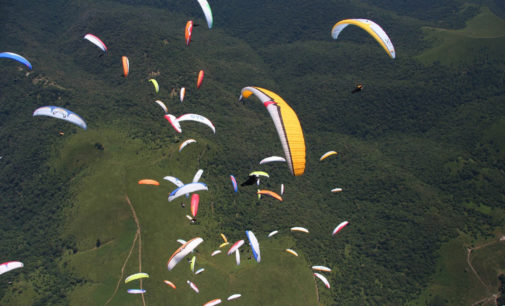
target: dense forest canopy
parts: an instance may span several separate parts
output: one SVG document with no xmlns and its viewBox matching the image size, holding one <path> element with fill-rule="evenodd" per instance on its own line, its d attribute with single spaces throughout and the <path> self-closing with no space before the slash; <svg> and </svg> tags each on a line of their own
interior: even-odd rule
<svg viewBox="0 0 505 306">
<path fill-rule="evenodd" d="M 495 239 L 503 233 L 505 170 L 505 63 L 502 50 L 505 45 L 504 1 L 275 1 L 211 1 L 215 26 L 209 30 L 197 1 L 55 1 L 45 3 L 34 1 L 1 1 L 0 6 L 1 51 L 21 53 L 33 64 L 33 71 L 8 59 L 0 59 L 0 235 L 0 262 L 23 260 L 25 267 L 0 276 L 0 304 L 13 305 L 83 304 L 91 295 L 93 304 L 137 305 L 143 301 L 127 295 L 125 286 L 120 286 L 117 296 L 112 295 L 122 270 L 134 271 L 141 264 L 152 277 L 144 282 L 147 303 L 202 304 L 221 293 L 212 284 L 220 284 L 220 288 L 244 290 L 242 303 L 252 305 L 267 297 L 275 304 L 469 304 L 499 291 L 498 271 L 504 269 L 505 262 L 493 259 L 504 251 L 499 243 L 485 255 L 476 252 L 474 265 L 481 268 L 484 287 L 467 270 L 465 248 Z M 304 130 L 308 165 L 304 176 L 293 177 L 284 163 L 258 164 L 263 157 L 284 154 L 267 110 L 254 98 L 238 103 L 239 91 L 246 86 L 259 86 L 277 92 L 296 112 Z M 209 271 L 201 275 L 199 296 L 182 289 L 190 271 L 181 267 L 169 273 L 164 267 L 179 238 L 189 239 L 200 235 L 205 238 L 198 259 Z M 161 178 L 171 174 L 188 183 L 199 168 L 210 191 L 201 194 L 198 223 L 189 225 L 179 204 L 167 203 L 167 196 L 175 187 Z M 244 250 L 242 266 L 236 268 L 233 258 L 204 257 L 221 243 L 219 233 L 226 233 L 230 240 L 245 239 L 244 230 L 254 231 L 265 252 L 261 263 L 255 266 Z M 393 61 L 367 32 L 351 25 L 335 41 L 330 37 L 330 29 L 337 21 L 349 18 L 373 19 L 389 34 L 398 55 Z M 261 180 L 262 188 L 278 191 L 282 182 L 287 188 L 281 204 L 268 197 L 258 199 L 255 186 L 246 186 L 233 193 L 229 175 L 234 174 L 240 185 L 254 169 L 268 171 L 271 178 Z M 182 134 L 177 134 L 165 119 L 156 99 L 164 100 L 171 114 L 198 113 L 212 120 L 217 134 L 196 123 L 184 122 Z M 33 110 L 43 105 L 56 105 L 76 112 L 88 122 L 87 132 L 60 119 L 32 117 Z M 331 267 L 330 290 L 316 282 L 317 294 L 307 266 L 319 264 Z M 106 55 L 82 37 L 88 32 L 100 36 L 109 47 Z M 196 23 L 190 48 L 184 44 L 184 25 L 192 18 Z M 157 284 L 170 277 L 179 281 L 176 295 Z M 159 189 L 140 187 L 136 182 L 147 177 L 161 181 Z M 145 255 L 126 260 L 134 237 L 143 239 L 134 250 Z M 121 55 L 130 58 L 130 76 L 122 78 Z M 126 198 L 133 203 L 142 233 L 139 237 Z M 350 225 L 335 237 L 330 236 L 334 226 L 347 219 Z M 307 235 L 287 233 L 291 226 L 306 226 L 311 232 Z M 285 248 L 296 248 L 301 258 L 279 255 Z M 179 143 L 191 137 L 198 141 L 178 153 Z M 446 285 L 460 271 L 466 271 L 461 284 Z M 202 87 L 196 90 L 196 75 L 202 69 L 206 71 Z M 319 163 L 320 155 L 332 149 L 339 154 Z M 155 93 L 149 79 L 154 78 L 160 83 L 160 94 Z M 179 103 L 179 88 L 188 87 L 184 103 Z M 277 240 L 266 240 L 267 233 L 279 229 Z M 364 84 L 361 93 L 351 93 L 357 84 Z M 344 192 L 331 194 L 331 188 L 342 187 Z M 443 263 L 455 257 L 454 267 Z"/>
</svg>

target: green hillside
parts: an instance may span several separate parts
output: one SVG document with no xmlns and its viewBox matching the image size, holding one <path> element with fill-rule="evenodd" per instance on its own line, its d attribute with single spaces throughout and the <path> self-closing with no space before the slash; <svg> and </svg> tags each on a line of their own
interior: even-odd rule
<svg viewBox="0 0 505 306">
<path fill-rule="evenodd" d="M 494 14 L 488 8 L 484 7 L 478 15 L 468 21 L 465 28 L 456 30 L 428 27 L 424 28 L 425 33 L 428 40 L 433 42 L 432 48 L 424 51 L 419 55 L 419 59 L 425 62 L 430 62 L 439 61 L 443 63 L 462 63 L 475 60 L 491 60 L 499 58 L 505 45 L 505 21 Z M 497 61 L 497 65 L 501 62 Z"/>
<path fill-rule="evenodd" d="M 438 24 L 426 15 L 423 4 L 406 3 L 395 7 L 389 1 L 340 3 L 329 1 L 274 3 L 232 1 L 211 3 L 215 26 L 209 31 L 197 2 L 161 1 L 86 1 L 11 1 L 1 4 L 2 49 L 22 54 L 33 63 L 33 72 L 11 60 L 0 60 L 0 206 L 0 261 L 21 260 L 26 266 L 0 276 L 0 305 L 166 305 L 193 305 L 239 293 L 243 296 L 232 303 L 239 305 L 257 305 L 470 304 L 498 293 L 498 275 L 504 271 L 502 237 L 504 230 L 504 129 L 505 119 L 503 59 L 499 51 L 505 28 L 505 21 L 487 7 L 479 10 L 456 1 L 434 5 L 429 13 L 448 17 Z M 297 113 L 305 134 L 307 166 L 304 176 L 293 177 L 284 163 L 257 165 L 263 157 L 284 154 L 269 114 L 255 97 L 238 103 L 241 88 L 248 86 L 267 87 L 282 96 Z M 392 61 L 373 38 L 357 27 L 349 26 L 335 42 L 329 32 L 336 21 L 352 17 L 369 18 L 379 23 L 392 38 L 398 57 Z M 189 199 L 182 197 L 168 203 L 167 196 L 176 186 L 162 178 L 168 174 L 189 183 L 199 168 L 209 189 L 200 193 L 200 207 L 195 225 L 184 217 L 190 213 Z M 241 264 L 237 266 L 233 255 L 209 255 L 222 244 L 221 232 L 232 242 L 246 238 L 244 230 L 253 230 L 261 246 L 262 263 L 255 263 L 248 243 L 241 248 Z M 189 240 L 195 236 L 205 239 L 195 252 L 197 269 L 206 268 L 202 274 L 193 275 L 185 258 L 171 272 L 166 269 L 167 260 L 180 245 L 176 239 Z M 266 197 L 258 200 L 255 186 L 246 186 L 233 193 L 229 175 L 234 174 L 240 184 L 253 169 L 267 171 L 271 178 L 262 178 L 260 187 L 278 192 L 282 183 L 287 187 L 282 202 Z M 30 116 L 36 107 L 55 104 L 80 114 L 89 125 L 86 131 L 59 119 Z M 167 105 L 170 114 L 197 113 L 212 120 L 216 133 L 198 122 L 181 122 L 183 133 L 179 135 L 163 117 L 163 111 L 154 101 L 160 99 Z M 329 266 L 330 290 L 312 275 L 311 265 Z M 103 39 L 109 49 L 106 55 L 82 37 L 91 32 Z M 189 18 L 197 22 L 190 47 L 184 45 L 184 26 Z M 149 279 L 123 284 L 126 276 L 140 271 L 149 273 Z M 467 248 L 490 244 L 472 251 L 471 264 L 483 281 L 477 280 L 467 261 Z M 130 76 L 122 77 L 121 55 L 130 59 Z M 347 219 L 350 223 L 341 233 L 331 237 L 333 227 Z M 142 286 L 148 292 L 142 296 L 129 295 L 125 290 Z M 197 72 L 206 70 L 202 88 L 196 89 Z M 139 179 L 159 180 L 160 186 L 138 185 Z M 331 149 L 340 152 L 320 163 L 319 156 Z M 308 227 L 310 234 L 288 232 L 292 226 Z M 191 137 L 198 141 L 178 152 L 181 142 Z M 183 104 L 177 95 L 181 86 L 188 88 Z M 156 95 L 149 78 L 158 80 L 161 91 Z M 185 282 L 191 280 L 201 289 L 198 295 Z M 364 85 L 361 93 L 351 94 L 357 83 Z M 175 282 L 177 290 L 164 285 L 163 280 Z M 285 252 L 288 247 L 298 252 L 299 258 Z M 275 237 L 266 238 L 273 229 L 281 231 Z M 330 193 L 334 187 L 344 188 L 342 193 Z"/>
</svg>

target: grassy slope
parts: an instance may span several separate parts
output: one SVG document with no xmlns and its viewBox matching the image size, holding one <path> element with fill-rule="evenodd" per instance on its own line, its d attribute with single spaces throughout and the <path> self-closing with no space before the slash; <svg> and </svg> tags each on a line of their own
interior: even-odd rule
<svg viewBox="0 0 505 306">
<path fill-rule="evenodd" d="M 109 127 L 75 135 L 61 151 L 62 156 L 68 156 L 70 162 L 74 161 L 76 150 L 87 155 L 100 154 L 99 158 L 91 162 L 81 179 L 77 178 L 75 186 L 76 200 L 73 208 L 69 213 L 69 222 L 66 233 L 77 238 L 79 252 L 64 257 L 63 264 L 69 266 L 77 274 L 86 278 L 89 282 L 73 292 L 70 303 L 81 304 L 92 296 L 97 305 L 102 304 L 109 298 L 119 278 L 121 267 L 128 253 L 136 228 L 123 196 L 128 195 L 134 206 L 141 225 L 142 237 L 142 271 L 150 273 L 150 279 L 143 283 L 148 292 L 146 298 L 149 303 L 159 304 L 165 301 L 178 304 L 202 303 L 213 298 L 223 298 L 237 291 L 244 296 L 239 303 L 248 304 L 258 304 L 264 299 L 277 303 L 308 305 L 316 302 L 313 280 L 303 258 L 292 258 L 282 250 L 293 245 L 292 238 L 285 234 L 278 239 L 266 242 L 265 233 L 258 233 L 262 248 L 263 262 L 259 265 L 245 258 L 251 255 L 250 250 L 242 255 L 242 265 L 236 268 L 233 256 L 228 257 L 221 255 L 210 258 L 210 253 L 220 245 L 219 230 L 215 223 L 202 217 L 199 225 L 190 225 L 184 216 L 189 213 L 189 205 L 184 209 L 179 205 L 180 199 L 168 204 L 166 200 L 167 194 L 175 187 L 160 178 L 169 174 L 178 176 L 186 182 L 192 178 L 181 176 L 190 168 L 197 169 L 196 155 L 199 144 L 195 144 L 179 155 L 176 143 L 169 143 L 157 150 L 147 150 L 139 140 L 133 141 Z M 178 247 L 177 238 L 189 239 L 201 235 L 205 241 L 197 251 L 197 268 L 203 267 L 207 270 L 199 276 L 192 276 L 187 264 L 184 260 L 171 273 L 166 270 L 165 266 L 170 254 Z M 117 295 L 110 305 L 138 304 L 138 298 L 127 294 L 125 289 L 135 287 L 135 283 L 125 286 L 122 281 Z M 138 271 L 138 250 L 136 247 L 127 265 L 124 277 Z M 137 185 L 137 180 L 148 177 L 161 180 L 160 187 Z M 211 196 L 202 192 L 200 215 L 208 213 Z M 185 283 L 186 279 L 194 280 L 202 292 L 196 296 Z M 173 292 L 161 280 L 170 278 L 179 288 Z M 97 141 L 104 145 L 105 151 L 97 151 L 92 144 Z M 98 237 L 103 245 L 97 249 L 93 248 Z M 228 237 L 233 240 L 245 237 Z"/>
<path fill-rule="evenodd" d="M 491 58 L 500 55 L 505 45 L 505 21 L 495 15 L 488 8 L 482 7 L 480 14 L 468 21 L 465 28 L 456 30 L 428 27 L 424 28 L 426 39 L 432 42 L 433 47 L 422 52 L 418 57 L 423 62 L 431 62 L 438 61 L 452 64 L 466 62 L 470 62 L 476 58 L 481 58 L 484 56 Z"/>
</svg>

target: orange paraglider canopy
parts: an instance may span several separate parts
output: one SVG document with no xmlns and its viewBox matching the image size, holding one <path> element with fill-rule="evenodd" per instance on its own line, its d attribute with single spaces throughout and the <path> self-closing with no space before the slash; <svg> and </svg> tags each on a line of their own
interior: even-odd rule
<svg viewBox="0 0 505 306">
<path fill-rule="evenodd" d="M 268 190 L 259 190 L 258 189 L 257 194 L 264 195 L 268 195 L 280 201 L 283 201 L 282 197 L 276 193 L 272 191 Z"/>
<path fill-rule="evenodd" d="M 203 81 L 204 75 L 204 71 L 202 70 L 201 69 L 198 75 L 197 85 L 197 89 L 200 88 L 201 85 Z"/>
<path fill-rule="evenodd" d="M 138 184 L 153 185 L 159 186 L 161 184 L 158 181 L 150 179 L 143 179 L 139 181 L 138 180 Z"/>
<path fill-rule="evenodd" d="M 126 77 L 128 76 L 129 72 L 129 61 L 127 57 L 126 56 L 122 56 L 123 72 L 123 76 Z"/>
</svg>

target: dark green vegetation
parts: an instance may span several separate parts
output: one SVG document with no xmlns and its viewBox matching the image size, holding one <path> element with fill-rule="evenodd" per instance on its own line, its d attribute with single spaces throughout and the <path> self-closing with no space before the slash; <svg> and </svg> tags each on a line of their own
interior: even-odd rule
<svg viewBox="0 0 505 306">
<path fill-rule="evenodd" d="M 485 2 L 490 10 L 454 1 L 395 5 L 395 1 L 279 1 L 267 4 L 257 1 L 217 1 L 212 4 L 216 28 L 208 30 L 196 1 L 53 1 L 45 3 L 26 1 L 2 1 L 0 13 L 1 47 L 22 54 L 32 62 L 34 70 L 30 73 L 12 61 L 1 60 L 0 74 L 0 261 L 23 260 L 26 268 L 0 276 L 0 304 L 75 304 L 104 303 L 112 294 L 137 229 L 124 196 L 131 198 L 142 227 L 142 268 L 152 276 L 144 285 L 148 304 L 196 304 L 242 291 L 244 304 L 257 304 L 261 296 L 275 304 L 316 304 L 314 285 L 307 265 L 320 264 L 332 267 L 330 291 L 318 284 L 321 304 L 469 304 L 498 291 L 498 274 L 504 270 L 503 261 L 486 253 L 503 254 L 501 243 L 474 252 L 474 265 L 494 291 L 481 287 L 466 266 L 465 247 L 494 239 L 504 231 L 505 111 L 502 2 Z M 283 204 L 267 198 L 257 202 L 254 187 L 241 189 L 238 195 L 232 194 L 228 175 L 234 173 L 240 184 L 263 157 L 282 154 L 271 120 L 261 104 L 252 98 L 243 105 L 236 101 L 242 86 L 255 85 L 275 90 L 296 110 L 304 128 L 307 147 L 307 172 L 293 179 L 284 165 L 277 164 L 260 167 L 272 176 L 261 184 L 276 191 L 282 182 L 287 186 Z M 163 181 L 159 188 L 135 184 L 140 179 L 175 175 L 187 183 L 198 168 L 205 169 L 203 178 L 210 190 L 203 194 L 198 225 L 190 226 L 183 217 L 189 211 L 165 200 L 173 185 Z M 231 258 L 208 256 L 220 244 L 219 232 L 226 233 L 231 241 L 244 238 L 245 229 L 254 230 L 264 248 L 263 262 L 257 266 L 243 255 L 243 264 L 237 268 Z M 399 57 L 393 62 L 365 32 L 349 26 L 336 43 L 329 35 L 332 24 L 350 16 L 374 19 L 389 33 Z M 179 238 L 187 239 L 199 235 L 205 239 L 198 260 L 207 271 L 195 280 L 184 262 L 170 273 L 164 267 Z M 193 111 L 213 120 L 217 133 L 195 123 L 182 123 L 183 134 L 176 135 L 153 100 L 161 98 L 175 115 Z M 87 132 L 62 121 L 30 117 L 34 109 L 43 105 L 59 105 L 77 112 L 89 123 Z M 105 41 L 111 51 L 101 58 L 99 49 L 81 38 L 87 33 L 95 33 Z M 186 48 L 182 39 L 185 22 L 193 17 L 197 22 L 191 47 Z M 123 283 L 112 305 L 139 304 L 141 299 L 126 295 Z M 121 78 L 120 56 L 130 57 L 131 74 L 127 79 Z M 138 272 L 138 251 L 136 247 L 124 273 Z M 351 223 L 341 234 L 331 238 L 331 230 L 343 219 Z M 182 86 L 189 88 L 183 105 L 170 92 Z M 160 94 L 155 96 L 148 77 L 159 72 Z M 196 72 L 202 68 L 207 73 L 201 90 L 195 90 Z M 286 234 L 290 226 L 307 226 L 311 234 Z M 166 291 L 161 279 L 177 279 L 178 291 Z M 193 278 L 203 292 L 196 296 L 183 282 Z M 178 154 L 178 144 L 187 137 L 198 140 Z M 340 153 L 319 164 L 319 155 L 331 149 Z M 276 240 L 265 240 L 266 234 L 275 228 L 283 231 Z M 294 247 L 303 257 L 295 259 L 281 250 Z M 350 94 L 357 82 L 365 85 L 361 93 Z M 344 193 L 330 194 L 333 187 L 343 187 Z"/>
</svg>

